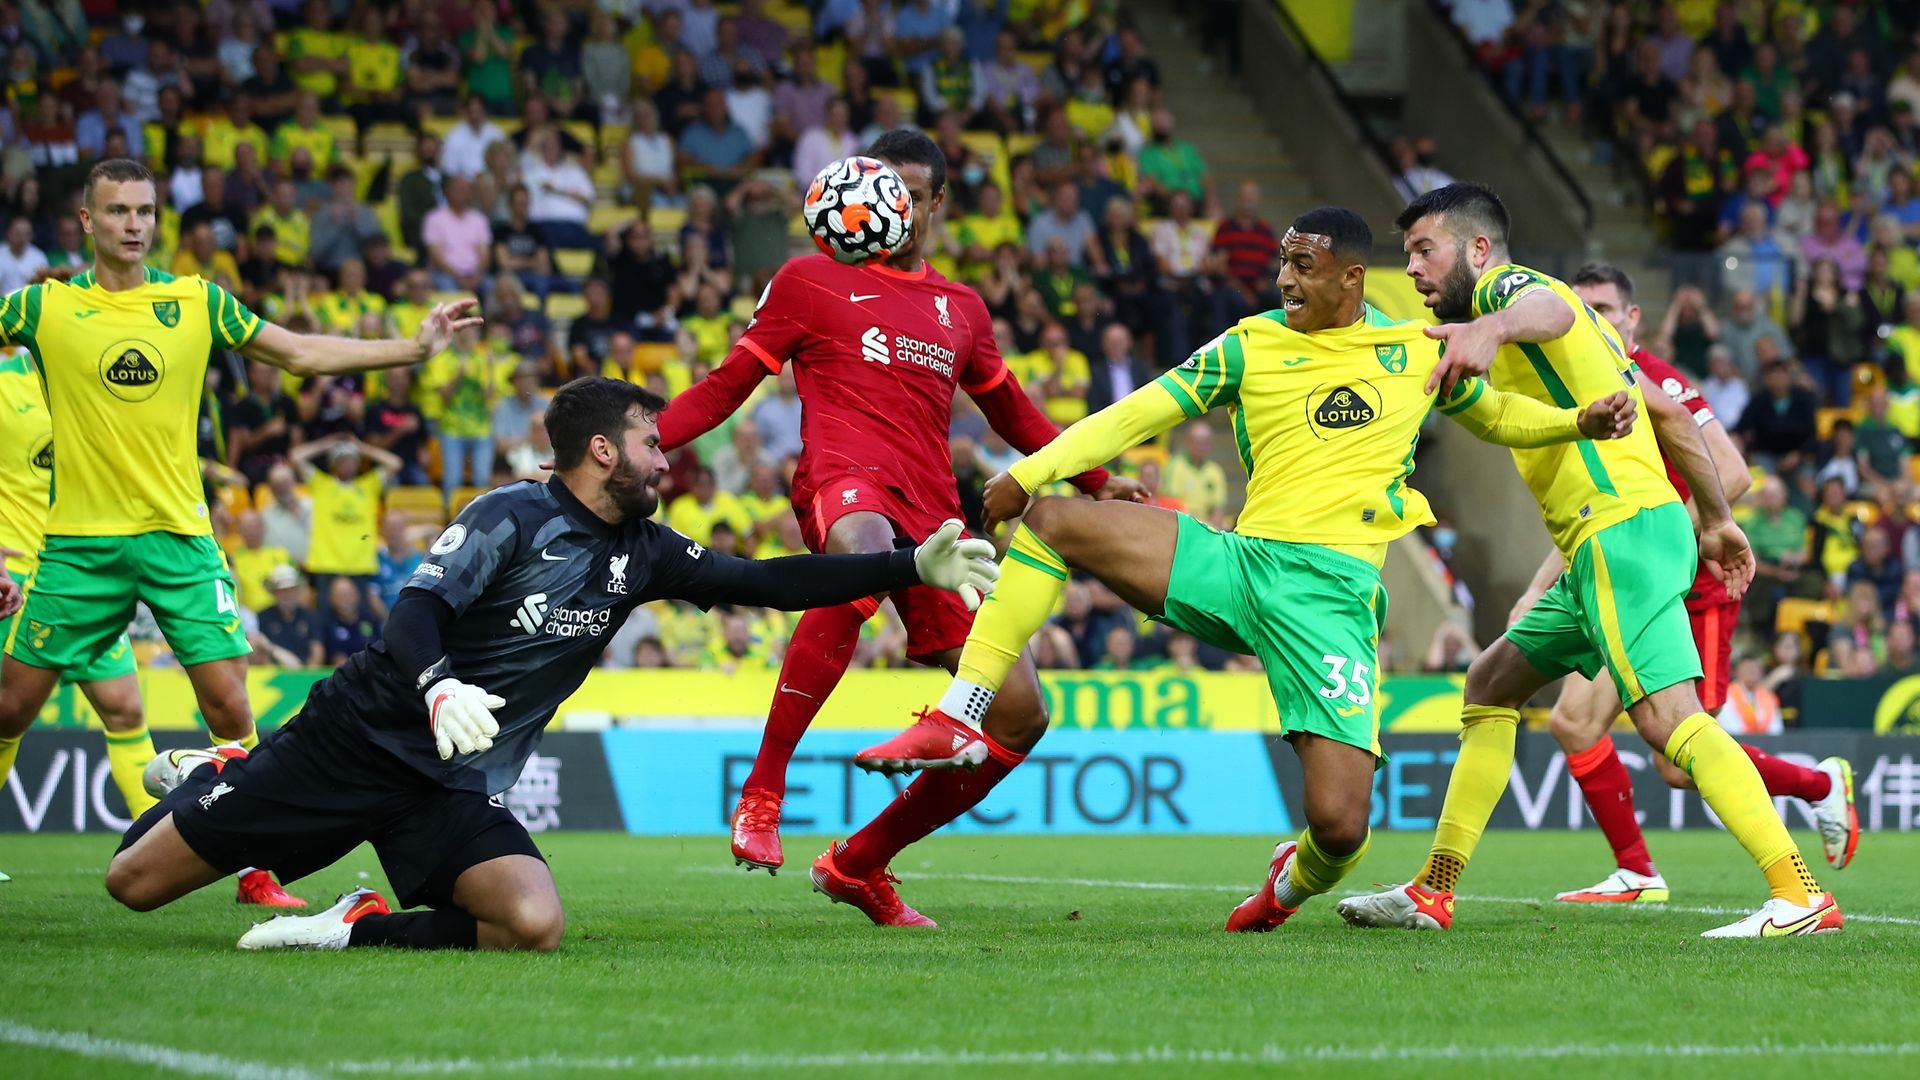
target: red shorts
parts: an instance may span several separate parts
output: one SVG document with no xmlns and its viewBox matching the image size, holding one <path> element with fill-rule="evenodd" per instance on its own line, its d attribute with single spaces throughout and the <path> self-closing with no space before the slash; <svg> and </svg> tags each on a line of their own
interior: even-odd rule
<svg viewBox="0 0 1920 1080">
<path fill-rule="evenodd" d="M 1726 700 L 1731 668 L 1730 649 L 1741 604 L 1737 601 L 1704 604 L 1697 608 L 1689 606 L 1689 616 L 1703 673 L 1698 694 L 1702 706 L 1708 713 L 1716 713 Z"/>
<path fill-rule="evenodd" d="M 830 478 L 808 500 L 804 492 L 797 492 L 796 506 L 804 540 L 812 552 L 825 552 L 827 534 L 840 518 L 855 512 L 879 513 L 893 525 L 896 535 L 923 542 L 949 518 L 962 517 L 958 507 L 919 507 L 900 490 L 868 475 L 849 473 Z M 890 594 L 908 635 L 907 656 L 918 660 L 963 645 L 972 626 L 974 613 L 968 610 L 957 593 L 925 586 L 915 586 Z"/>
</svg>

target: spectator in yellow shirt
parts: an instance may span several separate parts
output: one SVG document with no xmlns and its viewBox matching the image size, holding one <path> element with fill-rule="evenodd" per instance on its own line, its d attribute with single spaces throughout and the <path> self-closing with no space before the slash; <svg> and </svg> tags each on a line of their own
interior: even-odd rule
<svg viewBox="0 0 1920 1080">
<path fill-rule="evenodd" d="M 1086 394 L 1091 378 L 1090 364 L 1084 354 L 1070 347 L 1068 333 L 1060 323 L 1049 323 L 1042 332 L 1040 348 L 1027 356 L 1026 367 L 1033 382 L 1026 384 L 1041 395 L 1044 413 L 1057 425 L 1065 427 L 1087 416 Z"/>
<path fill-rule="evenodd" d="M 697 355 L 711 364 L 716 364 L 727 355 L 728 347 L 727 326 L 732 316 L 722 308 L 721 289 L 710 283 L 700 285 L 697 295 L 695 312 L 681 319 L 681 326 L 692 335 L 697 345 Z"/>
<path fill-rule="evenodd" d="M 721 618 L 719 635 L 707 645 L 701 656 L 701 668 L 730 674 L 742 671 L 763 671 L 772 668 L 770 652 L 766 639 L 754 633 L 748 615 L 740 610 L 729 610 Z"/>
<path fill-rule="evenodd" d="M 1023 248 L 1025 244 L 1021 220 L 1005 208 L 1003 195 L 996 183 L 989 181 L 980 186 L 977 211 L 960 217 L 955 231 L 961 250 L 961 276 L 963 280 L 978 281 L 991 269 L 995 250 L 1004 242 Z"/>
<path fill-rule="evenodd" d="M 217 249 L 212 222 L 203 219 L 195 224 L 182 239 L 179 249 L 171 262 L 170 271 L 175 277 L 198 276 L 235 293 L 239 292 L 240 274 L 232 253 Z"/>
<path fill-rule="evenodd" d="M 350 75 L 351 69 L 347 56 L 348 39 L 332 29 L 331 7 L 327 0 L 308 0 L 304 8 L 306 23 L 287 34 L 286 50 L 293 81 L 303 90 L 328 98 L 335 96 L 343 79 Z"/>
<path fill-rule="evenodd" d="M 363 592 L 378 569 L 380 501 L 388 476 L 397 474 L 403 464 L 396 455 L 342 433 L 298 446 L 292 451 L 291 460 L 307 487 L 312 501 L 311 540 L 307 561 L 308 572 L 314 576 L 318 595 L 325 595 L 332 577 L 349 576 Z M 315 468 L 311 460 L 324 452 L 328 460 L 325 471 Z"/>
<path fill-rule="evenodd" d="M 360 259 L 351 258 L 340 263 L 340 288 L 319 295 L 312 300 L 313 310 L 324 332 L 349 336 L 357 331 L 363 318 L 368 315 L 385 316 L 389 308 L 384 298 L 366 289 L 366 269 Z"/>
<path fill-rule="evenodd" d="M 358 32 L 347 39 L 345 54 L 347 69 L 344 97 L 356 126 L 356 153 L 364 155 L 367 130 L 378 122 L 409 124 L 413 119 L 405 105 L 401 92 L 402 66 L 399 45 L 387 34 L 385 13 L 379 5 L 368 5 L 362 12 Z"/>
<path fill-rule="evenodd" d="M 310 221 L 306 213 L 296 204 L 296 188 L 293 179 L 283 177 L 274 182 L 269 203 L 258 210 L 249 226 L 250 230 L 256 230 L 263 225 L 270 226 L 274 231 L 276 239 L 276 256 L 284 265 L 295 267 L 305 264 L 310 238 Z"/>
<path fill-rule="evenodd" d="M 712 468 L 703 465 L 695 468 L 691 474 L 689 491 L 673 500 L 668 509 L 667 524 L 676 531 L 703 545 L 711 542 L 714 523 L 725 520 L 737 537 L 750 533 L 753 522 L 737 496 L 718 490 Z"/>
<path fill-rule="evenodd" d="M 319 97 L 314 93 L 307 91 L 300 94 L 294 118 L 276 129 L 270 144 L 270 159 L 278 168 L 287 169 L 296 148 L 308 149 L 314 174 L 323 174 L 339 159 L 335 133 L 321 118 Z"/>
<path fill-rule="evenodd" d="M 759 552 L 776 538 L 782 519 L 793 515 L 790 499 L 780 490 L 778 473 L 772 464 L 764 461 L 752 467 L 747 491 L 739 497 L 741 504 L 752 524 L 750 532 L 743 535 L 743 547 L 758 558 L 770 557 Z"/>
<path fill-rule="evenodd" d="M 1211 458 L 1213 432 L 1203 419 L 1188 424 L 1184 433 L 1183 452 L 1169 460 L 1164 495 L 1181 502 L 1192 515 L 1206 522 L 1226 504 L 1227 484 L 1224 468 Z"/>
<path fill-rule="evenodd" d="M 202 158 L 205 165 L 229 170 L 236 165 L 236 147 L 243 143 L 253 145 L 256 160 L 265 161 L 270 141 L 268 133 L 253 120 L 252 103 L 248 95 L 235 93 L 227 99 L 225 115 L 212 118 L 204 124 L 202 134 Z"/>
<path fill-rule="evenodd" d="M 402 336 L 409 336 L 416 332 L 433 307 L 430 272 L 423 268 L 415 268 L 407 273 L 402 283 L 399 298 L 387 310 L 395 326 L 396 333 Z"/>
<path fill-rule="evenodd" d="M 269 575 L 278 567 L 292 565 L 293 559 L 285 547 L 265 544 L 264 522 L 258 511 L 246 509 L 239 514 L 237 520 L 238 541 L 229 548 L 227 554 L 241 604 L 249 610 L 257 613 L 273 605 L 274 597 L 267 584 Z"/>
</svg>

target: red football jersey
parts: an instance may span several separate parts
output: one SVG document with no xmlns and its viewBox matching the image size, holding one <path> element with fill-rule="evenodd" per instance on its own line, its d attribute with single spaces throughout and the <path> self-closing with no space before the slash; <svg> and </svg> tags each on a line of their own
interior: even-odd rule
<svg viewBox="0 0 1920 1080">
<path fill-rule="evenodd" d="M 899 490 L 916 505 L 945 516 L 961 517 L 947 435 L 955 389 L 981 395 L 1008 377 L 984 303 L 972 289 L 949 280 L 928 266 L 911 274 L 873 263 L 850 267 L 824 255 L 811 255 L 786 262 L 770 282 L 740 343 L 774 373 L 793 361 L 802 410 L 802 446 L 793 483 L 795 506 L 805 505 L 817 489 L 855 469 Z"/>
<path fill-rule="evenodd" d="M 1689 409 L 1696 425 L 1703 428 L 1716 418 L 1707 400 L 1680 370 L 1641 347 L 1636 347 L 1630 356 L 1645 374 L 1656 383 L 1674 400 Z M 1724 585 L 1702 563 L 1688 598 L 1689 604 L 1726 603 L 1729 599 Z M 1690 498 L 1690 488 L 1663 449 L 1662 457 L 1670 483 L 1683 500 Z"/>
</svg>

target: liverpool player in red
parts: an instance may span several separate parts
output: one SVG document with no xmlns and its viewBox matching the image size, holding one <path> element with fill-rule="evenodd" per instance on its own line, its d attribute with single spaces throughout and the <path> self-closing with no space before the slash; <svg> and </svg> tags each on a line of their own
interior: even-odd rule
<svg viewBox="0 0 1920 1080">
<path fill-rule="evenodd" d="M 937 145 L 920 133 L 900 129 L 881 136 L 867 151 L 899 172 L 914 200 L 908 243 L 885 260 L 849 267 L 821 254 L 788 261 L 769 283 L 749 328 L 722 365 L 671 403 L 660 422 L 663 448 L 674 449 L 715 426 L 743 403 L 761 379 L 792 361 L 802 404 L 803 448 L 792 483 L 792 502 L 809 548 L 817 553 L 891 550 L 899 539 L 922 540 L 948 518 L 962 516 L 949 451 L 950 409 L 955 388 L 966 391 L 1010 446 L 1030 454 L 1058 432 L 1030 401 L 999 356 L 985 305 L 973 290 L 948 280 L 925 264 L 921 254 L 945 195 L 946 163 Z M 954 726 L 915 725 L 921 750 L 899 766 L 936 769 L 915 781 L 869 825 L 815 860 L 815 887 L 884 925 L 934 925 L 900 900 L 885 867 L 896 853 L 969 810 L 1022 759 L 1044 732 L 1048 719 L 1031 663 L 1025 659 L 983 720 L 984 737 Z M 849 665 L 861 624 L 876 611 L 880 598 L 803 614 L 790 638 L 761 747 L 733 818 L 732 850 L 738 864 L 775 870 L 784 863 L 777 829 L 788 763 L 799 739 Z M 916 587 L 891 595 L 909 636 L 909 657 L 953 671 L 973 617 L 958 595 Z M 1073 479 L 1079 490 L 1102 497 L 1144 498 L 1139 483 L 1095 469 Z"/>
<path fill-rule="evenodd" d="M 1589 809 L 1616 854 L 1617 870 L 1595 886 L 1559 894 L 1558 900 L 1574 902 L 1665 902 L 1670 890 L 1654 866 L 1634 809 L 1631 779 L 1608 733 L 1622 706 L 1610 679 L 1586 680 L 1576 673 L 1568 677 L 1551 715 L 1550 729 L 1566 754 L 1569 774 L 1580 784 Z M 1652 387 L 1642 386 L 1647 394 L 1663 391 L 1690 410 L 1713 456 L 1730 501 L 1750 487 L 1752 478 L 1737 448 L 1705 400 L 1681 372 L 1635 343 L 1641 310 L 1634 302 L 1631 279 L 1616 267 L 1590 263 L 1569 281 L 1584 302 L 1616 328 Z M 1859 834 L 1849 762 L 1830 756 L 1815 768 L 1799 766 L 1742 743 L 1772 795 L 1799 797 L 1811 806 L 1830 863 L 1840 869 L 1852 858 Z M 1729 597 L 1720 581 L 1703 564 L 1686 601 L 1704 674 L 1698 690 L 1702 706 L 1712 714 L 1727 700 L 1731 643 L 1741 603 Z M 1556 551 L 1548 559 L 1513 610 L 1517 619 L 1562 571 L 1564 562 Z M 1649 756 L 1671 787 L 1692 788 L 1691 779 L 1659 754 Z M 1669 480 L 1691 507 L 1689 487 L 1668 461 Z"/>
</svg>

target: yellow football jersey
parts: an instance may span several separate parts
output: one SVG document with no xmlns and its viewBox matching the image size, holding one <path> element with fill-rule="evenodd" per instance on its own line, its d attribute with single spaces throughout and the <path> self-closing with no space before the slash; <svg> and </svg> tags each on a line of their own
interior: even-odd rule
<svg viewBox="0 0 1920 1080">
<path fill-rule="evenodd" d="M 1563 408 L 1580 406 L 1623 388 L 1630 392 L 1643 418 L 1647 408 L 1633 376 L 1636 366 L 1626 355 L 1616 331 L 1561 281 L 1522 266 L 1506 264 L 1486 269 L 1475 286 L 1472 304 L 1475 317 L 1501 310 L 1525 296 L 1544 289 L 1566 301 L 1576 314 L 1571 331 L 1554 341 L 1511 344 L 1500 348 L 1489 375 L 1494 386 Z M 1642 510 L 1679 499 L 1667 478 L 1651 423 L 1641 421 L 1626 438 L 1601 442 L 1587 441 L 1512 451 L 1519 472 L 1538 502 L 1553 541 L 1569 559 L 1589 536 Z"/>
<path fill-rule="evenodd" d="M 0 545 L 25 553 L 7 560 L 7 570 L 23 578 L 35 569 L 48 510 L 53 464 L 52 426 L 37 373 L 24 352 L 0 359 Z"/>
<path fill-rule="evenodd" d="M 62 448 L 45 532 L 50 535 L 119 536 L 165 531 L 186 535 L 211 535 L 197 455 L 197 428 L 211 350 L 241 348 L 255 336 L 261 321 L 226 290 L 196 277 L 177 278 L 148 267 L 144 285 L 115 292 L 98 287 L 91 270 L 70 283 L 50 282 L 30 285 L 0 299 L 0 345 L 24 345 L 31 350 L 51 414 L 54 439 Z"/>
<path fill-rule="evenodd" d="M 1352 326 L 1306 334 L 1289 329 L 1278 310 L 1247 318 L 1158 380 L 1190 418 L 1226 405 L 1240 457 L 1249 474 L 1245 504 L 1234 530 L 1242 534 L 1281 541 L 1339 546 L 1383 544 L 1435 519 L 1423 494 L 1407 486 L 1420 427 L 1435 402 L 1424 386 L 1439 357 L 1438 342 L 1426 338 L 1417 324 L 1396 323 L 1368 305 L 1363 318 Z"/>
</svg>

